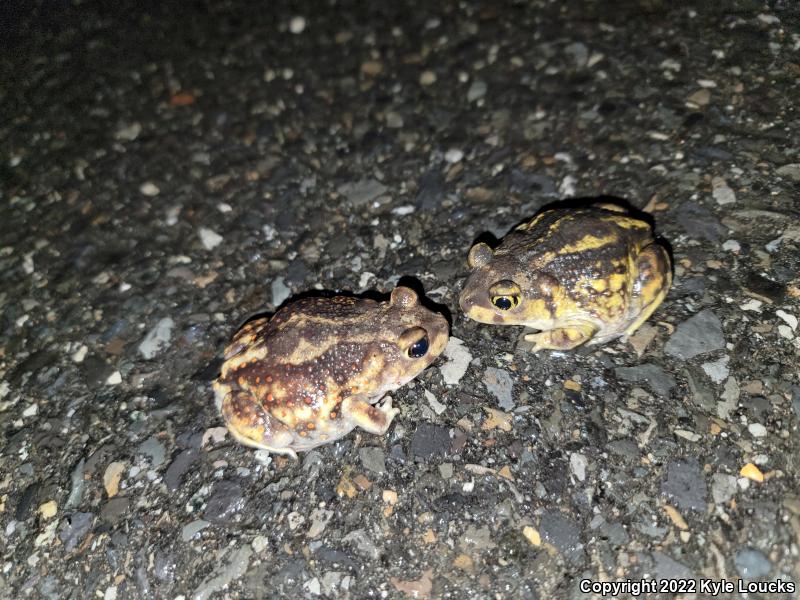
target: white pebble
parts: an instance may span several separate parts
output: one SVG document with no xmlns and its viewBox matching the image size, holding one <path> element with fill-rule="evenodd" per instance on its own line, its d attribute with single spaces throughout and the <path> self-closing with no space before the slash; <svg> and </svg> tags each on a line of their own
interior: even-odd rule
<svg viewBox="0 0 800 600">
<path fill-rule="evenodd" d="M 445 159 L 447 163 L 454 164 L 460 162 L 463 158 L 464 154 L 462 150 L 455 148 L 453 148 L 448 150 L 445 154 Z"/>
<path fill-rule="evenodd" d="M 784 321 L 791 327 L 792 331 L 796 330 L 798 326 L 798 319 L 793 315 L 782 310 L 777 310 L 776 315 Z"/>
<path fill-rule="evenodd" d="M 391 212 L 396 215 L 401 216 L 406 216 L 416 211 L 416 207 L 412 205 L 404 205 L 399 207 L 394 208 Z"/>
<path fill-rule="evenodd" d="M 212 250 L 223 241 L 223 237 L 212 230 L 201 226 L 198 231 L 202 244 L 206 250 Z"/>
<path fill-rule="evenodd" d="M 739 306 L 741 310 L 757 312 L 761 313 L 761 308 L 764 302 L 754 299 L 753 299 Z"/>
<path fill-rule="evenodd" d="M 106 383 L 108 385 L 116 385 L 122 382 L 122 377 L 120 371 L 116 371 L 107 378 Z"/>
<path fill-rule="evenodd" d="M 793 333 L 791 327 L 787 325 L 778 325 L 778 333 L 784 338 L 790 340 L 794 338 Z"/>
<path fill-rule="evenodd" d="M 725 242 L 722 247 L 724 250 L 731 251 L 737 253 L 742 249 L 738 241 L 731 239 Z"/>
<path fill-rule="evenodd" d="M 22 416 L 25 417 L 30 417 L 35 416 L 38 412 L 38 405 L 36 404 L 31 404 L 23 411 Z"/>
<path fill-rule="evenodd" d="M 83 362 L 88 351 L 88 347 L 85 345 L 81 345 L 71 356 L 72 360 L 77 363 Z"/>
<path fill-rule="evenodd" d="M 752 423 L 748 426 L 748 430 L 753 437 L 759 438 L 767 436 L 767 431 L 763 424 L 756 423 Z"/>
<path fill-rule="evenodd" d="M 729 187 L 724 179 L 720 177 L 714 177 L 712 180 L 712 189 L 713 187 L 712 195 L 713 197 L 719 205 L 724 205 L 734 203 L 736 200 L 735 192 Z"/>
<path fill-rule="evenodd" d="M 147 196 L 152 197 L 156 196 L 160 193 L 160 189 L 152 182 L 149 181 L 142 184 L 139 189 L 141 193 Z"/>
<path fill-rule="evenodd" d="M 294 34 L 300 34 L 305 30 L 306 26 L 306 19 L 302 16 L 295 16 L 290 20 L 289 27 L 290 32 Z"/>
</svg>

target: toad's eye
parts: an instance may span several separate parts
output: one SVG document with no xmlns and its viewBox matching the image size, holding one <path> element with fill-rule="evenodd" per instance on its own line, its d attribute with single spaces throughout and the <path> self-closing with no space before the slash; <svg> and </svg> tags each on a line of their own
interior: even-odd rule
<svg viewBox="0 0 800 600">
<path fill-rule="evenodd" d="M 429 348 L 429 342 L 427 336 L 421 338 L 411 345 L 408 350 L 408 355 L 412 358 L 420 358 L 424 356 L 427 352 Z"/>
<path fill-rule="evenodd" d="M 492 299 L 492 304 L 499 309 L 505 311 L 517 306 L 519 303 L 519 297 L 515 295 L 513 296 L 494 296 Z"/>
</svg>

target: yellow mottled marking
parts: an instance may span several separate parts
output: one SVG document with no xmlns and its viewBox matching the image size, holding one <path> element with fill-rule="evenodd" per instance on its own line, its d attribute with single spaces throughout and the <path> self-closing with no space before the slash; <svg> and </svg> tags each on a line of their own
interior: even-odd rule
<svg viewBox="0 0 800 600">
<path fill-rule="evenodd" d="M 618 238 L 613 235 L 599 237 L 591 234 L 588 234 L 575 243 L 566 245 L 562 247 L 561 252 L 563 254 L 575 253 L 603 247 L 617 242 Z"/>
<path fill-rule="evenodd" d="M 602 219 L 605 221 L 611 222 L 624 229 L 650 229 L 650 225 L 642 220 L 616 215 L 611 215 Z"/>
</svg>

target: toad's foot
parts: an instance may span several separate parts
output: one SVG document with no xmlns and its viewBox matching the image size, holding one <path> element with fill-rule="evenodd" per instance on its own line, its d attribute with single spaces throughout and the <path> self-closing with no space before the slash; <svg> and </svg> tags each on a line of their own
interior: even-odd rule
<svg viewBox="0 0 800 600">
<path fill-rule="evenodd" d="M 599 330 L 596 326 L 589 324 L 576 324 L 541 332 L 525 335 L 524 340 L 534 343 L 533 353 L 546 349 L 559 350 L 570 350 L 588 341 Z"/>
<path fill-rule="evenodd" d="M 353 397 L 346 400 L 343 406 L 343 414 L 348 415 L 356 425 L 371 433 L 380 435 L 385 433 L 388 429 L 393 419 L 401 410 L 392 407 L 392 398 L 388 397 L 379 405 L 373 405 L 362 398 Z"/>
</svg>

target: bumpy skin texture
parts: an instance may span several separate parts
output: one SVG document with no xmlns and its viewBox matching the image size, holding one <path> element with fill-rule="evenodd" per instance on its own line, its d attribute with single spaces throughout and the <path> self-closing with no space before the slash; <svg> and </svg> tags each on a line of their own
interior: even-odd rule
<svg viewBox="0 0 800 600">
<path fill-rule="evenodd" d="M 630 335 L 650 316 L 666 296 L 673 279 L 669 254 L 655 239 L 649 224 L 628 214 L 624 209 L 615 205 L 600 204 L 576 209 L 560 208 L 543 212 L 509 233 L 493 251 L 483 242 L 472 247 L 468 261 L 473 270 L 458 300 L 467 317 L 482 323 L 506 325 L 524 325 L 540 331 L 525 337 L 534 343 L 533 352 L 544 349 L 567 350 L 581 345 L 602 343 L 623 335 Z"/>
<path fill-rule="evenodd" d="M 372 433 L 384 434 L 399 410 L 392 407 L 390 400 L 377 405 L 384 395 L 413 379 L 443 351 L 448 339 L 448 324 L 444 317 L 420 305 L 414 290 L 399 286 L 392 292 L 390 302 L 384 303 L 343 296 L 303 299 L 282 308 L 270 319 L 263 318 L 248 322 L 236 334 L 226 349 L 220 376 L 213 384 L 218 407 L 231 434 L 242 444 L 296 457 L 296 453 L 339 439 L 358 426 Z M 409 352 L 419 353 L 427 339 L 427 351 L 416 359 Z"/>
</svg>

